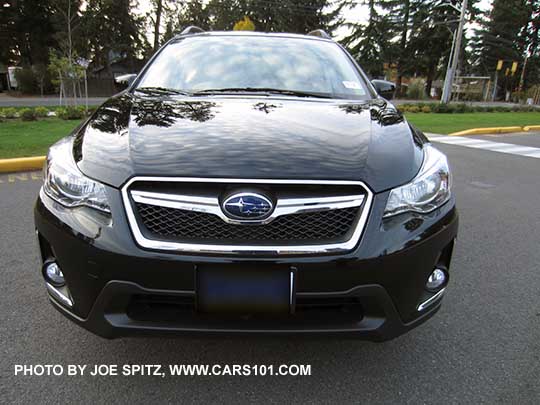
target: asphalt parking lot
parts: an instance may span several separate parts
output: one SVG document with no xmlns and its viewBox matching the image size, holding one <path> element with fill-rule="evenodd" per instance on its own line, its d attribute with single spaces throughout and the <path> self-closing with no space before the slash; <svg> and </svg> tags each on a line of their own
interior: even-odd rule
<svg viewBox="0 0 540 405">
<path fill-rule="evenodd" d="M 40 186 L 39 173 L 0 175 L 0 247 L 2 287 L 0 298 L 0 334 L 1 340 L 0 397 L 3 403 L 53 402 L 117 403 L 180 402 L 293 402 L 418 403 L 490 403 L 539 404 L 540 398 L 540 159 L 448 144 L 436 144 L 448 155 L 454 170 L 454 188 L 460 211 L 460 231 L 451 271 L 451 282 L 441 310 L 433 319 L 404 336 L 382 344 L 342 339 L 260 338 L 194 339 L 134 338 L 110 341 L 94 336 L 66 320 L 49 304 L 39 271 L 33 230 L 32 205 Z M 282 377 L 106 377 L 72 376 L 28 377 L 14 375 L 14 364 L 217 364 L 310 364 L 312 376 Z M 500 135 L 492 141 L 540 148 L 540 135 Z"/>
</svg>

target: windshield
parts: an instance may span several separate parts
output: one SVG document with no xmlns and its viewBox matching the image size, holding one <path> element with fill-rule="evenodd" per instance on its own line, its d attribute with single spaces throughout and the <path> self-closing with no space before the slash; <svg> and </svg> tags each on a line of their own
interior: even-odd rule
<svg viewBox="0 0 540 405">
<path fill-rule="evenodd" d="M 363 99 L 371 98 L 360 74 L 342 49 L 335 43 L 315 40 L 296 38 L 260 36 L 223 36 L 191 36 L 164 48 L 144 74 L 137 88 L 169 89 L 189 93 L 218 91 L 229 92 L 245 90 L 255 92 L 259 89 L 269 92 L 273 90 L 301 94 L 305 96 L 311 94 L 330 98 Z"/>
</svg>

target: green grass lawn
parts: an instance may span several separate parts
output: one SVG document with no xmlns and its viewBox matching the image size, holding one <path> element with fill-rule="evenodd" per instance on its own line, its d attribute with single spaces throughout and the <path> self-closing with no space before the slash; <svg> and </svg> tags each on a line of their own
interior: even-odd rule
<svg viewBox="0 0 540 405">
<path fill-rule="evenodd" d="M 407 120 L 423 131 L 433 133 L 446 134 L 474 128 L 512 126 L 540 125 L 540 112 L 494 112 L 492 113 L 473 113 L 451 114 L 443 114 L 405 113 Z"/>
<path fill-rule="evenodd" d="M 23 157 L 45 155 L 49 146 L 59 139 L 69 134 L 78 124 L 79 120 L 67 121 L 56 118 L 48 118 L 37 121 L 25 122 L 20 120 L 8 119 L 0 123 L 0 159 L 5 158 Z M 409 121 L 425 132 L 429 132 L 445 134 L 472 128 L 502 126 L 509 126 L 540 125 L 540 112 L 496 112 L 492 113 L 435 114 L 415 113 L 407 113 L 406 116 Z"/>
<path fill-rule="evenodd" d="M 61 138 L 67 135 L 79 124 L 80 120 L 63 120 L 56 118 L 49 118 L 36 121 L 25 122 L 17 119 L 10 119 L 0 122 L 0 159 L 6 158 L 38 156 L 45 155 L 50 145 Z"/>
</svg>

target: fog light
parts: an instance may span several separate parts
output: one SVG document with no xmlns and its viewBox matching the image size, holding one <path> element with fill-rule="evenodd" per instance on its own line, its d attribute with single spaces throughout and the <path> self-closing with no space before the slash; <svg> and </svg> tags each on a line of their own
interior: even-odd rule
<svg viewBox="0 0 540 405">
<path fill-rule="evenodd" d="M 49 262 L 44 264 L 44 274 L 47 281 L 51 284 L 56 287 L 60 287 L 65 285 L 65 279 L 63 274 L 60 268 L 56 262 Z"/>
<path fill-rule="evenodd" d="M 426 289 L 431 292 L 435 292 L 445 285 L 447 278 L 445 271 L 441 269 L 437 268 L 431 273 L 429 277 L 425 286 Z"/>
</svg>

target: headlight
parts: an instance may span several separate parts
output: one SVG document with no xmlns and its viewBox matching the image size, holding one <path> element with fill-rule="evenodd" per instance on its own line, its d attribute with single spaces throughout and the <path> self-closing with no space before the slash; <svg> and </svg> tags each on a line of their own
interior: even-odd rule
<svg viewBox="0 0 540 405">
<path fill-rule="evenodd" d="M 73 144 L 72 139 L 69 138 L 51 146 L 44 169 L 44 183 L 43 190 L 50 198 L 67 207 L 71 207 L 88 206 L 105 212 L 110 213 L 110 208 L 107 199 L 104 186 L 103 185 L 84 176 L 79 170 L 73 158 L 72 149 Z"/>
<path fill-rule="evenodd" d="M 421 213 L 427 213 L 439 207 L 450 199 L 452 179 L 446 156 L 431 145 L 428 144 L 424 146 L 424 160 L 419 173 L 413 181 L 407 184 L 391 190 L 383 217 L 387 217 L 409 211 Z"/>
</svg>

